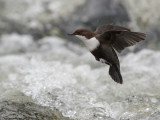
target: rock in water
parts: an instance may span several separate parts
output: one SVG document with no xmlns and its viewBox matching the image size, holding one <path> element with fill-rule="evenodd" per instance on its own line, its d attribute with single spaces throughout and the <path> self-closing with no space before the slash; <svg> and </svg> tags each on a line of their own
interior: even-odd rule
<svg viewBox="0 0 160 120">
<path fill-rule="evenodd" d="M 127 12 L 125 8 L 121 3 L 114 0 L 98 0 L 100 1 L 94 0 L 87 0 L 85 4 L 78 9 L 76 10 L 74 14 L 69 15 L 70 17 L 62 22 L 63 23 L 59 24 L 62 31 L 73 31 L 71 30 L 76 29 L 79 27 L 83 27 L 95 30 L 95 28 L 99 25 L 103 24 L 118 23 L 124 24 L 128 22 L 129 22 L 129 18 Z"/>
<path fill-rule="evenodd" d="M 8 120 L 12 119 L 13 120 L 18 120 L 16 119 L 21 120 L 69 120 L 69 119 L 62 116 L 58 111 L 49 109 L 50 108 L 40 106 L 31 102 L 22 102 L 6 101 L 1 101 L 0 104 L 0 120 Z"/>
</svg>

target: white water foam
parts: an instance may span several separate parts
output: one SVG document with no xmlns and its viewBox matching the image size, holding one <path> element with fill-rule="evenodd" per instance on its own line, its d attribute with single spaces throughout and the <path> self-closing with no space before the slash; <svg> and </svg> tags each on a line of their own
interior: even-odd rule
<svg viewBox="0 0 160 120">
<path fill-rule="evenodd" d="M 121 57 L 121 70 L 124 81 L 124 85 L 120 85 L 114 82 L 110 77 L 108 73 L 108 66 L 97 62 L 94 58 L 89 52 L 85 54 L 86 50 L 82 48 L 77 46 L 75 50 L 78 52 L 74 53 L 74 48 L 67 48 L 66 41 L 55 37 L 50 37 L 41 40 L 37 46 L 37 50 L 32 52 L 27 53 L 18 55 L 8 55 L 0 57 L 0 67 L 1 79 L 0 84 L 2 87 L 0 89 L 2 97 L 6 91 L 11 91 L 15 89 L 22 92 L 27 96 L 31 96 L 35 102 L 44 106 L 47 106 L 54 109 L 55 108 L 62 112 L 63 115 L 69 117 L 73 119 L 82 120 L 115 120 L 119 119 L 124 120 L 131 119 L 154 120 L 159 115 L 160 105 L 160 98 L 159 94 L 160 89 L 159 84 L 160 86 L 160 69 L 159 64 L 160 52 L 157 52 L 149 50 L 143 50 L 138 53 L 131 53 L 126 56 Z M 85 51 L 78 55 L 77 53 L 82 50 Z M 47 46 L 51 46 L 49 50 Z"/>
</svg>

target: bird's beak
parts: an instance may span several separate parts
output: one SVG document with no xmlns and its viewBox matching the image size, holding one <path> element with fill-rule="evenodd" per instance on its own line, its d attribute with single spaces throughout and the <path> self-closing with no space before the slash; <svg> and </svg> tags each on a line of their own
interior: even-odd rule
<svg viewBox="0 0 160 120">
<path fill-rule="evenodd" d="M 70 35 L 75 35 L 73 34 L 67 34 Z"/>
</svg>

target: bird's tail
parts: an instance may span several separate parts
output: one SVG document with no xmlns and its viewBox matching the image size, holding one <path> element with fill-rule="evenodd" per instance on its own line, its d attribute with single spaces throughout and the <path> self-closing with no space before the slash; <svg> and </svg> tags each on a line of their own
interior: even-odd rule
<svg viewBox="0 0 160 120">
<path fill-rule="evenodd" d="M 116 65 L 112 64 L 109 69 L 109 73 L 113 80 L 118 83 L 122 84 L 123 82 L 122 76 L 121 75 L 119 66 L 115 64 Z"/>
</svg>

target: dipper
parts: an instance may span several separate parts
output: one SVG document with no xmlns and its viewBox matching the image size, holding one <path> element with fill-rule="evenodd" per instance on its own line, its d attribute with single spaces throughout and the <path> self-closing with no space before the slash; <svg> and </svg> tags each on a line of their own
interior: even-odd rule
<svg viewBox="0 0 160 120">
<path fill-rule="evenodd" d="M 143 40 L 145 40 L 146 36 L 146 34 L 138 32 L 132 32 L 131 30 L 124 27 L 107 24 L 99 26 L 98 26 L 95 32 L 85 29 L 78 29 L 72 34 L 68 34 L 70 35 L 74 35 L 83 41 L 86 46 L 89 50 L 95 57 L 96 60 L 109 65 L 110 66 L 109 70 L 109 74 L 115 82 L 122 84 L 123 82 L 123 81 L 120 70 L 120 65 L 118 57 L 115 51 L 115 50 L 120 53 L 124 48 L 131 46 Z"/>
</svg>

